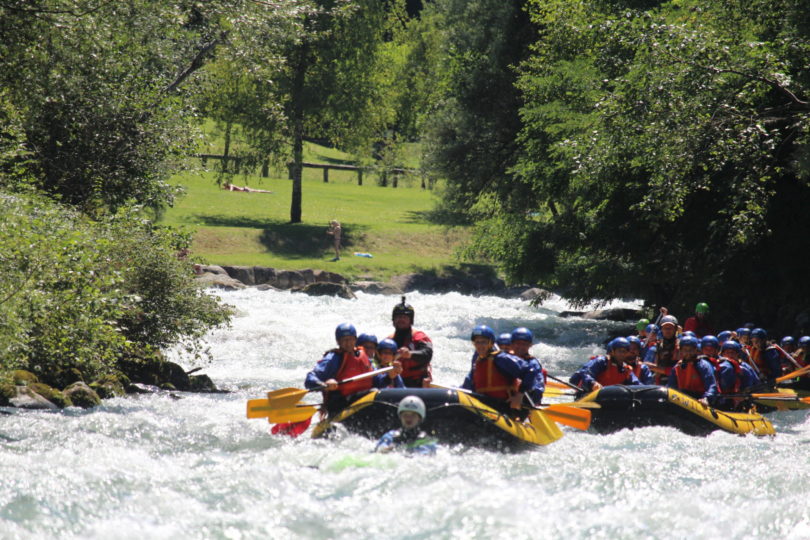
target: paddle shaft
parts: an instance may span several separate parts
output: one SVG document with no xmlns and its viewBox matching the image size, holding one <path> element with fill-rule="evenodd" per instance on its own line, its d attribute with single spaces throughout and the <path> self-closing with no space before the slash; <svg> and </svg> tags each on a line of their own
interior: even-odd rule
<svg viewBox="0 0 810 540">
<path fill-rule="evenodd" d="M 564 385 L 574 390 L 578 391 L 582 390 L 580 388 L 564 380 L 558 378 L 554 376 L 547 374 L 547 377 L 552 380 Z"/>
<path fill-rule="evenodd" d="M 787 374 L 783 376 L 776 378 L 776 382 L 783 382 L 787 380 L 792 379 L 810 372 L 810 365 L 804 367 L 793 372 Z"/>
</svg>

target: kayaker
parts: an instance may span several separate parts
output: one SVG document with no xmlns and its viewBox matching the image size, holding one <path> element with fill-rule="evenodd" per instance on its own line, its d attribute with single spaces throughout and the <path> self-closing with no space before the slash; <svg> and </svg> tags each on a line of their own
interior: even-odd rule
<svg viewBox="0 0 810 540">
<path fill-rule="evenodd" d="M 760 380 L 753 368 L 741 360 L 742 345 L 733 340 L 727 340 L 720 349 L 720 355 L 715 370 L 715 377 L 720 397 L 729 394 L 736 394 L 743 393 L 761 384 Z M 738 410 L 750 408 L 747 401 L 741 398 L 726 398 L 717 403 L 718 408 L 729 410 Z"/>
<path fill-rule="evenodd" d="M 637 336 L 643 343 L 647 336 L 647 328 L 650 323 L 649 319 L 643 318 L 636 322 L 636 328 Z"/>
<path fill-rule="evenodd" d="M 714 368 L 710 362 L 698 356 L 698 340 L 690 335 L 681 339 L 679 345 L 681 359 L 673 368 L 668 378 L 667 386 L 681 391 L 695 398 L 705 406 L 709 406 L 717 394 L 717 387 L 714 372 Z"/>
<path fill-rule="evenodd" d="M 534 404 L 540 404 L 545 390 L 546 378 L 546 374 L 538 359 L 529 353 L 533 343 L 533 334 L 527 327 L 517 327 L 509 334 L 511 345 L 511 353 L 528 363 L 530 368 L 535 372 L 535 385 L 528 395 Z"/>
<path fill-rule="evenodd" d="M 378 340 L 376 336 L 372 334 L 361 333 L 357 339 L 357 346 L 362 347 L 371 362 L 376 365 L 377 363 L 377 354 Z"/>
<path fill-rule="evenodd" d="M 404 382 L 407 387 L 429 387 L 432 380 L 432 372 L 431 363 L 433 352 L 432 342 L 425 332 L 413 329 L 415 311 L 413 307 L 405 302 L 406 297 L 402 296 L 401 303 L 395 306 L 392 313 L 392 320 L 395 330 L 393 334 L 387 337 L 392 339 L 397 343 L 399 360 L 402 364 L 403 371 L 402 376 Z"/>
<path fill-rule="evenodd" d="M 655 376 L 656 384 L 665 385 L 672 368 L 677 364 L 680 359 L 679 342 L 677 335 L 678 321 L 673 315 L 666 315 L 660 320 L 661 338 L 654 347 L 649 348 L 645 361 L 649 361 L 659 368 L 661 372 L 657 372 Z"/>
<path fill-rule="evenodd" d="M 392 339 L 386 338 L 379 342 L 377 349 L 377 361 L 376 366 L 379 368 L 385 367 L 393 363 L 396 358 L 397 344 Z"/>
<path fill-rule="evenodd" d="M 650 385 L 654 384 L 654 374 L 646 364 L 642 360 L 642 342 L 637 336 L 629 336 L 626 338 L 629 343 L 630 354 L 626 364 L 630 365 L 635 375 L 643 385 Z"/>
<path fill-rule="evenodd" d="M 419 428 L 426 417 L 426 408 L 422 399 L 417 396 L 407 396 L 398 403 L 398 414 L 401 424 L 400 428 L 389 431 L 382 436 L 376 445 L 375 452 L 386 453 L 396 450 L 400 450 L 409 454 L 424 455 L 434 455 L 437 450 L 437 440 Z"/>
<path fill-rule="evenodd" d="M 705 336 L 703 335 L 715 334 L 715 331 L 709 320 L 710 309 L 707 303 L 701 302 L 695 306 L 695 314 L 691 317 L 687 318 L 684 323 L 683 330 L 694 332 L 698 338 Z"/>
<path fill-rule="evenodd" d="M 501 351 L 507 352 L 511 352 L 511 346 L 512 340 L 511 333 L 501 333 L 496 340 L 496 344 Z"/>
<path fill-rule="evenodd" d="M 631 356 L 629 340 L 622 337 L 616 337 L 607 344 L 606 355 L 601 355 L 591 359 L 570 377 L 570 382 L 587 392 L 600 389 L 605 386 L 622 384 L 627 385 L 639 385 L 640 381 L 635 375 L 631 366 L 627 364 Z"/>
<path fill-rule="evenodd" d="M 324 395 L 324 404 L 327 412 L 333 413 L 343 409 L 348 403 L 347 397 L 358 392 L 368 390 L 373 387 L 384 388 L 392 385 L 399 388 L 404 387 L 400 374 L 403 369 L 397 360 L 393 362 L 394 368 L 389 372 L 339 385 L 338 381 L 369 372 L 374 370 L 371 363 L 363 348 L 356 348 L 357 334 L 355 327 L 349 323 L 342 323 L 336 327 L 335 336 L 338 347 L 327 351 L 312 371 L 307 374 L 305 381 L 305 388 L 312 389 L 325 386 Z"/>
<path fill-rule="evenodd" d="M 782 371 L 780 359 L 780 354 L 777 349 L 767 344 L 767 331 L 762 328 L 756 328 L 751 331 L 751 345 L 747 350 L 751 361 L 755 364 L 761 379 L 771 387 L 775 386 L 775 379 L 781 375 Z"/>
<path fill-rule="evenodd" d="M 519 411 L 523 405 L 524 395 L 534 389 L 537 374 L 524 360 L 499 350 L 495 346 L 495 335 L 493 330 L 485 325 L 479 325 L 474 328 L 471 334 L 471 340 L 475 349 L 471 361 L 471 369 L 461 387 L 495 399 L 502 409 L 510 409 L 514 411 Z"/>
</svg>

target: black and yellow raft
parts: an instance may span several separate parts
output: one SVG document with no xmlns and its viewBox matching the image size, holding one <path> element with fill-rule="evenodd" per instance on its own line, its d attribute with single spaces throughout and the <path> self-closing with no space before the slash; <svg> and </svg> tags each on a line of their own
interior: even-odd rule
<svg viewBox="0 0 810 540">
<path fill-rule="evenodd" d="M 397 406 L 404 397 L 411 395 L 419 396 L 425 403 L 428 414 L 421 428 L 443 443 L 452 445 L 460 444 L 504 451 L 516 451 L 549 444 L 562 437 L 561 429 L 540 410 L 531 411 L 530 419 L 523 422 L 515 420 L 483 402 L 481 396 L 442 388 L 406 388 L 394 389 L 372 390 L 362 395 L 337 414 L 320 422 L 313 431 L 312 438 L 325 437 L 338 423 L 351 432 L 374 439 L 399 426 Z"/>
<path fill-rule="evenodd" d="M 775 431 L 771 423 L 760 414 L 750 413 L 725 412 L 711 407 L 705 407 L 698 401 L 676 390 L 660 386 L 633 386 L 616 385 L 604 387 L 583 397 L 580 401 L 600 403 L 601 408 L 592 410 L 591 430 L 600 433 L 611 433 L 622 429 L 652 426 L 665 426 L 674 427 L 690 435 L 705 435 L 717 430 L 722 430 L 737 434 L 774 435 Z"/>
</svg>

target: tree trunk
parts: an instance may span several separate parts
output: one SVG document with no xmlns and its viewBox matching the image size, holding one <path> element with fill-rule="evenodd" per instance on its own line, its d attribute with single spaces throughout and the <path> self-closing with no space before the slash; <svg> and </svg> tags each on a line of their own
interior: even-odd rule
<svg viewBox="0 0 810 540">
<path fill-rule="evenodd" d="M 228 169 L 229 149 L 230 151 L 231 135 L 232 124 L 229 120 L 226 124 L 224 136 L 224 146 L 222 164 L 222 172 L 226 173 Z"/>
<path fill-rule="evenodd" d="M 304 117 L 304 88 L 306 69 L 306 44 L 302 44 L 299 49 L 298 61 L 296 65 L 292 96 L 292 115 L 291 119 L 293 139 L 293 163 L 291 168 L 292 188 L 292 193 L 290 215 L 290 223 L 300 223 L 302 219 L 302 188 Z"/>
</svg>

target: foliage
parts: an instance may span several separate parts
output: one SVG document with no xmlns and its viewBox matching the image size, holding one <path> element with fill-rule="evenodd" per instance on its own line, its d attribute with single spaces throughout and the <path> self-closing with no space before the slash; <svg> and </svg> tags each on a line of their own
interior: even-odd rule
<svg viewBox="0 0 810 540">
<path fill-rule="evenodd" d="M 0 369 L 23 367 L 34 371 L 46 382 L 62 369 L 79 368 L 88 378 L 110 371 L 121 357 L 145 348 L 171 346 L 184 342 L 199 353 L 199 339 L 208 328 L 227 322 L 228 311 L 193 285 L 189 262 L 178 259 L 177 252 L 186 246 L 188 239 L 157 228 L 129 213 L 122 213 L 101 222 L 95 222 L 40 197 L 0 194 L 0 265 L 4 275 L 0 291 Z"/>
<path fill-rule="evenodd" d="M 807 142 L 810 83 L 805 61 L 810 50 L 806 5 L 795 0 L 761 0 L 744 4 L 714 1 L 645 2 L 632 7 L 625 2 L 600 0 L 570 1 L 533 1 L 531 14 L 541 34 L 530 59 L 524 61 L 518 86 L 523 93 L 521 154 L 513 170 L 520 182 L 502 185 L 506 192 L 480 229 L 478 248 L 496 252 L 514 279 L 538 279 L 558 284 L 568 296 L 583 303 L 598 297 L 634 296 L 685 311 L 700 299 L 711 300 L 722 318 L 768 320 L 788 327 L 809 292 L 801 257 L 791 256 L 808 232 Z M 533 220 L 514 218 L 527 208 L 535 211 Z M 516 249 L 505 249 L 512 240 Z"/>
</svg>

